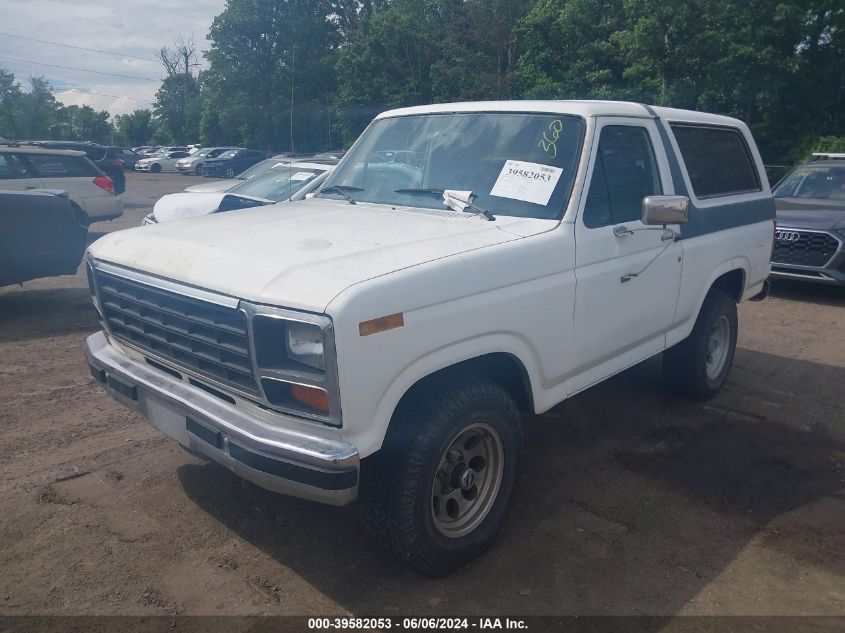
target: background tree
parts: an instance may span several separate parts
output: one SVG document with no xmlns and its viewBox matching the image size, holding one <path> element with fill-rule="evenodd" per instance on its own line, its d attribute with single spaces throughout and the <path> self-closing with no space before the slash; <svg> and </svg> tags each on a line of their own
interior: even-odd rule
<svg viewBox="0 0 845 633">
<path fill-rule="evenodd" d="M 199 127 L 202 108 L 200 97 L 200 84 L 193 70 L 199 65 L 196 46 L 192 39 L 179 35 L 171 48 L 163 47 L 158 55 L 166 74 L 156 95 L 154 111 L 161 124 L 159 131 L 161 140 L 175 142 L 196 142 L 199 138 Z"/>
<path fill-rule="evenodd" d="M 133 147 L 150 143 L 155 133 L 155 127 L 151 110 L 147 109 L 136 109 L 131 113 L 123 115 L 119 115 L 114 118 L 115 136 L 115 143 L 120 145 Z"/>
</svg>

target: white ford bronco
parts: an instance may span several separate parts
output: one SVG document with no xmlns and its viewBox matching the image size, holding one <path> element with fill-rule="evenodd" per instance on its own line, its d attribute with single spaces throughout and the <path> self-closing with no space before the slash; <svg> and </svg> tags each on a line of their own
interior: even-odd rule
<svg viewBox="0 0 845 633">
<path fill-rule="evenodd" d="M 307 200 L 116 232 L 93 243 L 87 261 L 91 293 L 104 330 L 88 338 L 85 351 L 92 374 L 110 393 L 190 451 L 217 462 L 264 488 L 337 506 L 358 500 L 366 526 L 406 564 L 427 575 L 443 575 L 475 558 L 493 541 L 505 518 L 522 467 L 523 435 L 520 412 L 543 413 L 568 397 L 661 352 L 669 385 L 698 401 L 713 396 L 724 383 L 733 358 L 737 334 L 737 301 L 765 296 L 776 213 L 760 156 L 746 124 L 728 117 L 628 103 L 592 101 L 515 101 L 435 105 L 387 111 L 373 120 L 317 194 Z"/>
</svg>

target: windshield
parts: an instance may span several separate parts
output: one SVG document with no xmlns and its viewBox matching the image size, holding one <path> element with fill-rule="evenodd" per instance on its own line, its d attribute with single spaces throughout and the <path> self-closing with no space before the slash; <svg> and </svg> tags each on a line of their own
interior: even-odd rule
<svg viewBox="0 0 845 633">
<path fill-rule="evenodd" d="M 225 159 L 232 158 L 238 155 L 239 151 L 240 150 L 232 150 L 224 153 L 219 156 L 221 158 Z"/>
<path fill-rule="evenodd" d="M 327 180 L 319 196 L 339 198 L 348 193 L 355 201 L 443 209 L 441 190 L 473 191 L 475 204 L 497 215 L 543 218 L 560 218 L 568 202 L 583 138 L 584 124 L 580 118 L 564 115 L 513 113 L 451 113 L 399 117 L 377 120 L 367 129 L 342 163 Z M 341 189 L 328 191 L 333 186 Z"/>
<path fill-rule="evenodd" d="M 299 168 L 294 165 L 291 169 L 285 168 L 272 169 L 264 174 L 254 176 L 248 180 L 233 187 L 228 192 L 271 200 L 277 202 L 288 199 L 326 170 L 311 168 Z"/>
<path fill-rule="evenodd" d="M 774 197 L 779 197 L 825 199 L 845 201 L 845 167 L 829 166 L 802 166 L 787 175 L 773 193 Z"/>
</svg>

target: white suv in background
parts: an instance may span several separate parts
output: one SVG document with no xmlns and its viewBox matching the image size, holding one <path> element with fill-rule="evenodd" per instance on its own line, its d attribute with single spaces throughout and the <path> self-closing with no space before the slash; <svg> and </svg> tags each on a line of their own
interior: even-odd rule
<svg viewBox="0 0 845 633">
<path fill-rule="evenodd" d="M 83 213 L 82 221 L 88 223 L 114 219 L 122 215 L 123 201 L 115 195 L 112 179 L 105 175 L 80 151 L 56 150 L 33 147 L 20 147 L 13 145 L 0 145 L 0 189 L 18 191 L 41 189 L 62 190 L 67 192 L 70 199 Z"/>
</svg>

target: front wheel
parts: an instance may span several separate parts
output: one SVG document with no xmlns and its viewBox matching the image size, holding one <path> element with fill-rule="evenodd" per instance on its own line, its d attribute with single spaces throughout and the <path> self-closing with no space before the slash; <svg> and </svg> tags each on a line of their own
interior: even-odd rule
<svg viewBox="0 0 845 633">
<path fill-rule="evenodd" d="M 162 169 L 160 164 L 153 164 L 149 170 L 153 173 L 160 173 Z"/>
<path fill-rule="evenodd" d="M 227 178 L 234 178 L 235 174 L 234 170 L 231 168 L 227 168 L 225 172 Z"/>
<path fill-rule="evenodd" d="M 418 394 L 405 402 L 394 418 L 384 446 L 365 466 L 362 493 L 362 513 L 365 525 L 376 539 L 389 547 L 402 563 L 420 573 L 431 576 L 443 576 L 475 559 L 492 543 L 504 522 L 522 468 L 523 432 L 518 410 L 511 396 L 497 384 L 478 378 L 468 378 L 454 382 L 446 382 Z"/>
<path fill-rule="evenodd" d="M 714 288 L 707 295 L 689 337 L 664 353 L 663 366 L 665 379 L 673 389 L 695 400 L 704 401 L 713 397 L 725 383 L 732 364 L 736 346 L 738 324 L 736 303 L 732 295 L 725 290 Z"/>
</svg>

